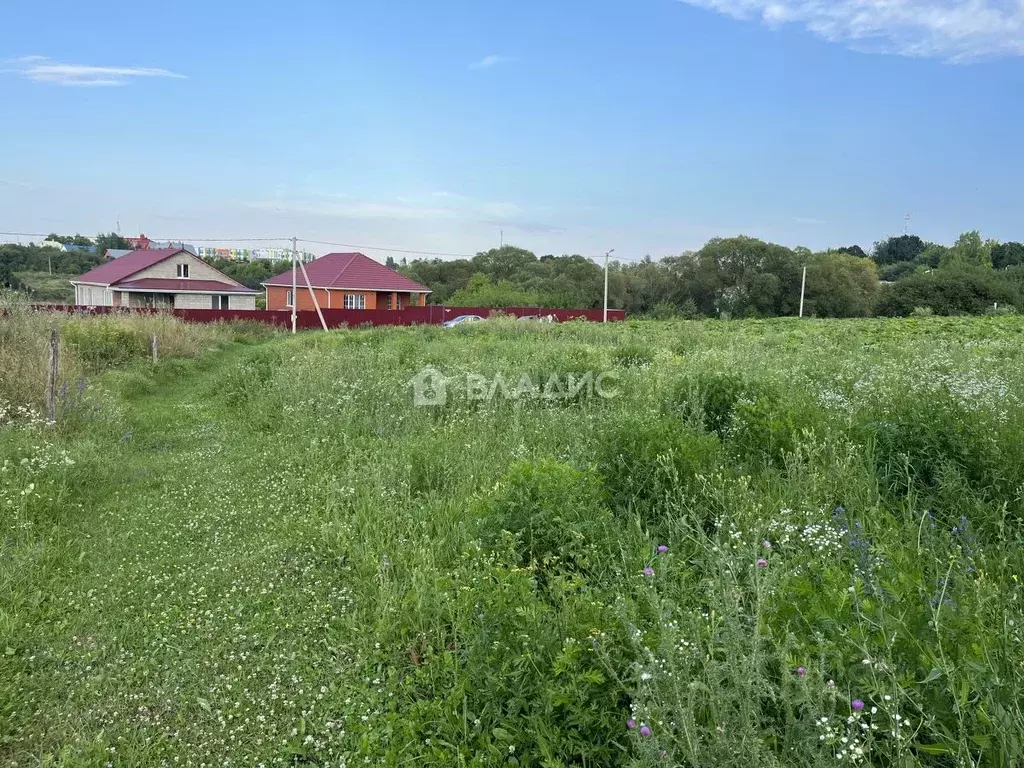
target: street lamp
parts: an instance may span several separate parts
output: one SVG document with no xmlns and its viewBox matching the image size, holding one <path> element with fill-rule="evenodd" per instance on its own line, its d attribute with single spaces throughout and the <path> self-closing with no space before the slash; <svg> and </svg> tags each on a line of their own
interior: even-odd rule
<svg viewBox="0 0 1024 768">
<path fill-rule="evenodd" d="M 603 322 L 607 324 L 608 318 L 608 273 L 609 255 L 616 250 L 613 248 L 606 252 L 604 260 L 604 299 Z"/>
</svg>

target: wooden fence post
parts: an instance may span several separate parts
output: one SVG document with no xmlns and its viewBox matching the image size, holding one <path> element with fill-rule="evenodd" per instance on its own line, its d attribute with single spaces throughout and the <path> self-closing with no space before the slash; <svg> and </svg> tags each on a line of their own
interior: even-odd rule
<svg viewBox="0 0 1024 768">
<path fill-rule="evenodd" d="M 58 332 L 55 328 L 51 330 L 49 356 L 48 376 L 46 398 L 47 416 L 50 423 L 56 422 L 56 398 L 57 382 L 58 360 Z"/>
<path fill-rule="evenodd" d="M 158 360 L 158 338 L 155 332 L 152 337 L 151 349 L 152 357 L 152 361 L 155 365 Z"/>
</svg>

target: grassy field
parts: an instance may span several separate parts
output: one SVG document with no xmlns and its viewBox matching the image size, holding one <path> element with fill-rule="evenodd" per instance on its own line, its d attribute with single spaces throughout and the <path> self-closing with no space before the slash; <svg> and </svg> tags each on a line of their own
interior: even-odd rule
<svg viewBox="0 0 1024 768">
<path fill-rule="evenodd" d="M 64 304 L 75 304 L 75 291 L 69 280 L 75 279 L 79 275 L 69 274 L 51 274 L 44 272 L 21 271 L 15 273 L 15 277 L 19 279 L 24 286 L 31 301 L 36 302 Z"/>
<path fill-rule="evenodd" d="M 0 429 L 0 762 L 13 765 L 630 766 L 1015 766 L 1024 763 L 1022 487 L 1024 483 L 1024 317 L 888 321 L 768 321 L 537 325 L 493 320 L 455 329 L 393 328 L 220 342 L 194 359 L 124 367 L 91 377 L 55 428 L 24 417 Z M 430 365 L 448 377 L 443 404 L 416 405 L 410 380 Z"/>
</svg>

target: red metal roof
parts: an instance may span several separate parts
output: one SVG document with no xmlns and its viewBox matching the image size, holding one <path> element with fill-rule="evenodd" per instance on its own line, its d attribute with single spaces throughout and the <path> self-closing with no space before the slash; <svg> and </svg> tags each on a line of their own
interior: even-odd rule
<svg viewBox="0 0 1024 768">
<path fill-rule="evenodd" d="M 119 258 L 109 261 L 71 281 L 73 283 L 93 283 L 105 285 L 111 285 L 183 251 L 180 247 L 156 250 L 141 250 L 133 251 Z"/>
<path fill-rule="evenodd" d="M 360 253 L 332 253 L 321 257 L 306 265 L 311 287 L 359 290 L 392 291 L 430 293 L 429 289 L 371 259 Z M 292 286 L 292 274 L 290 269 L 264 282 L 264 286 Z M 305 287 L 305 280 L 300 268 L 297 274 L 298 285 Z"/>
<path fill-rule="evenodd" d="M 114 286 L 119 289 L 130 290 L 176 292 L 241 293 L 256 293 L 258 292 L 243 286 L 238 286 L 213 280 L 173 279 L 156 278 L 144 278 L 140 280 L 120 282 Z"/>
</svg>

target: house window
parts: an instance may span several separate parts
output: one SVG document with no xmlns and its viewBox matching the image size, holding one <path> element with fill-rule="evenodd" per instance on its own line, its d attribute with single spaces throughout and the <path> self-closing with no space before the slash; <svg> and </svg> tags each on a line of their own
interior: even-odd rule
<svg viewBox="0 0 1024 768">
<path fill-rule="evenodd" d="M 229 310 L 229 295 L 216 295 L 212 297 L 212 308 L 215 310 Z"/>
<path fill-rule="evenodd" d="M 189 264 L 185 263 L 185 264 L 176 264 L 177 274 L 177 278 L 189 278 Z"/>
<path fill-rule="evenodd" d="M 293 298 L 291 290 L 286 290 L 286 299 L 285 306 L 289 308 L 293 306 Z"/>
<path fill-rule="evenodd" d="M 344 297 L 344 309 L 365 309 L 365 295 L 361 294 L 346 294 Z"/>
<path fill-rule="evenodd" d="M 386 296 L 386 310 L 393 310 L 393 295 L 389 293 Z"/>
</svg>

